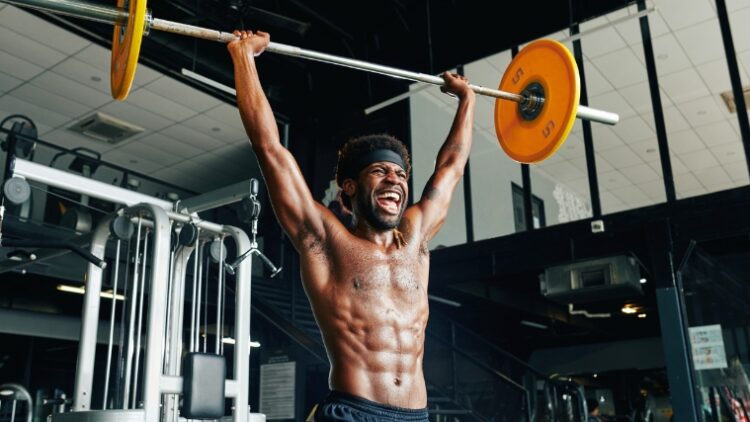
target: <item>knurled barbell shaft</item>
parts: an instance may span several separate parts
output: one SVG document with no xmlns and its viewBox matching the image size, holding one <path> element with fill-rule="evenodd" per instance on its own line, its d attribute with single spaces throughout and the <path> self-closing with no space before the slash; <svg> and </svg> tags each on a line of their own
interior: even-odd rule
<svg viewBox="0 0 750 422">
<path fill-rule="evenodd" d="M 397 68 L 328 54 L 274 42 L 270 42 L 266 48 L 269 52 L 323 62 L 403 79 L 427 83 L 443 87 L 445 83 L 442 77 Z M 112 24 L 125 23 L 128 18 L 128 12 L 120 9 L 81 1 L 63 0 L 0 0 L 1 2 L 99 22 Z M 150 17 L 146 21 L 146 33 L 151 29 L 208 40 L 227 43 L 238 38 L 231 33 Z M 619 121 L 619 116 L 614 113 L 579 105 L 577 109 L 577 118 L 613 125 Z M 518 102 L 525 101 L 525 96 L 471 84 L 470 88 L 478 94 Z"/>
</svg>

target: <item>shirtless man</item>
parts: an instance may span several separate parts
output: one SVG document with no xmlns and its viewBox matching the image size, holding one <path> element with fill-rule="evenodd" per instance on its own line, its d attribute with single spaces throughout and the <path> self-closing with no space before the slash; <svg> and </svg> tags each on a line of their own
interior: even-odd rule
<svg viewBox="0 0 750 422">
<path fill-rule="evenodd" d="M 387 135 L 372 135 L 351 140 L 339 152 L 337 179 L 345 202 L 355 217 L 355 227 L 346 228 L 332 212 L 314 199 L 293 156 L 281 145 L 274 116 L 262 89 L 254 61 L 269 43 L 270 36 L 264 32 L 235 31 L 240 40 L 229 43 L 228 48 L 233 61 L 238 104 L 242 120 L 262 170 L 276 216 L 300 255 L 303 284 L 322 334 L 331 365 L 329 383 L 332 393 L 317 407 L 315 421 L 427 421 L 427 396 L 422 367 L 425 331 L 429 313 L 427 291 L 429 267 L 428 243 L 444 222 L 453 190 L 461 177 L 470 152 L 475 96 L 462 76 L 444 73 L 445 90 L 459 98 L 458 109 L 450 132 L 437 157 L 435 171 L 428 183 L 419 202 L 406 209 L 410 165 L 408 152 L 401 142 Z"/>
</svg>

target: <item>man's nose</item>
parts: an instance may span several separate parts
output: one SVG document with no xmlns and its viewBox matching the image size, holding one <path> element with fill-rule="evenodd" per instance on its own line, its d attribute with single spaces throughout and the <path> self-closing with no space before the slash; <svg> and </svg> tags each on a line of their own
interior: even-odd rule
<svg viewBox="0 0 750 422">
<path fill-rule="evenodd" d="M 386 180 L 390 182 L 395 184 L 399 182 L 399 180 L 400 180 L 396 171 L 388 171 L 386 175 Z"/>
</svg>

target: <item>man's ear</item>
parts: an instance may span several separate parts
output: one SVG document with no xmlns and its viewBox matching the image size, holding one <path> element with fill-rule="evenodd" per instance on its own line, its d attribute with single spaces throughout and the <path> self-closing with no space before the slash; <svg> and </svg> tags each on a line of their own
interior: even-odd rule
<svg viewBox="0 0 750 422">
<path fill-rule="evenodd" d="M 344 194 L 351 198 L 355 193 L 356 191 L 356 183 L 354 179 L 348 178 L 350 179 L 345 179 L 343 182 L 342 190 Z"/>
</svg>

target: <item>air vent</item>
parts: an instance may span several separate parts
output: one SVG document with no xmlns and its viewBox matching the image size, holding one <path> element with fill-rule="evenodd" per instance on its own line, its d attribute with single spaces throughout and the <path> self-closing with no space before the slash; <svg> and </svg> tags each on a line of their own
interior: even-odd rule
<svg viewBox="0 0 750 422">
<path fill-rule="evenodd" d="M 100 142 L 105 142 L 109 144 L 116 144 L 135 135 L 144 131 L 144 129 L 108 115 L 98 112 L 96 112 L 80 120 L 68 129 L 75 132 L 80 133 L 90 138 Z"/>
<path fill-rule="evenodd" d="M 727 91 L 720 94 L 726 105 L 731 114 L 736 112 L 736 105 L 734 100 L 734 96 L 732 91 Z M 743 94 L 745 101 L 746 107 L 750 106 L 750 87 L 743 87 Z"/>
</svg>

